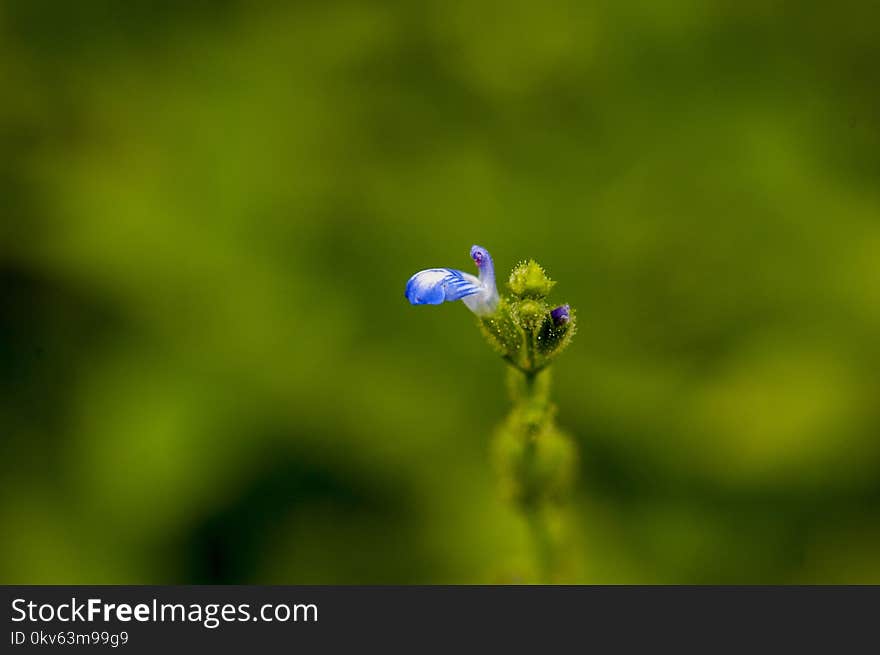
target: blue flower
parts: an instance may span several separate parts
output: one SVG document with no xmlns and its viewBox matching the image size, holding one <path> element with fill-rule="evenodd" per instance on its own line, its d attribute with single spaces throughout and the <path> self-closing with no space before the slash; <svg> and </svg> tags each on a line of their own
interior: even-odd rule
<svg viewBox="0 0 880 655">
<path fill-rule="evenodd" d="M 414 305 L 431 304 L 433 305 L 460 300 L 474 313 L 481 316 L 493 313 L 498 306 L 498 293 L 496 287 L 493 260 L 486 249 L 476 245 L 471 248 L 470 254 L 479 271 L 479 277 L 458 270 L 445 268 L 435 268 L 423 270 L 413 275 L 407 283 L 405 294 L 410 303 Z"/>
<path fill-rule="evenodd" d="M 552 310 L 550 314 L 554 324 L 558 326 L 566 324 L 570 321 L 570 306 L 566 304 Z"/>
</svg>

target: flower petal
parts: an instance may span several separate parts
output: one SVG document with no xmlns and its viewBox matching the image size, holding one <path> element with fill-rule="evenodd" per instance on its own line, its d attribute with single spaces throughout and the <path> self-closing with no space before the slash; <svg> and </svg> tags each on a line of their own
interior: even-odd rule
<svg viewBox="0 0 880 655">
<path fill-rule="evenodd" d="M 479 292 L 482 288 L 480 281 L 474 276 L 454 269 L 436 268 L 421 271 L 413 275 L 407 283 L 405 294 L 410 303 L 414 305 L 427 304 L 438 304 L 458 300 Z"/>
<path fill-rule="evenodd" d="M 566 304 L 557 307 L 551 311 L 550 315 L 555 325 L 559 326 L 568 323 L 570 319 L 570 306 Z"/>
</svg>

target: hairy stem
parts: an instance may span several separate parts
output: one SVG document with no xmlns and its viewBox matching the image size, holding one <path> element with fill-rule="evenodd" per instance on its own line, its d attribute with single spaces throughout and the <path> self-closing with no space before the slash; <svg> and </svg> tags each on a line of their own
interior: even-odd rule
<svg viewBox="0 0 880 655">
<path fill-rule="evenodd" d="M 556 557 L 554 544 L 541 508 L 536 506 L 525 510 L 525 515 L 536 558 L 539 584 L 548 584 L 553 581 L 556 567 Z"/>
<path fill-rule="evenodd" d="M 533 479 L 537 477 L 538 464 L 537 459 L 538 452 L 537 443 L 541 426 L 549 420 L 549 401 L 547 388 L 539 389 L 538 372 L 529 371 L 524 373 L 523 396 L 520 401 L 529 418 L 526 422 L 523 468 L 526 476 Z M 533 545 L 539 576 L 538 583 L 549 583 L 554 576 L 555 564 L 555 550 L 553 541 L 547 525 L 542 501 L 538 493 L 523 503 L 522 509 Z"/>
</svg>

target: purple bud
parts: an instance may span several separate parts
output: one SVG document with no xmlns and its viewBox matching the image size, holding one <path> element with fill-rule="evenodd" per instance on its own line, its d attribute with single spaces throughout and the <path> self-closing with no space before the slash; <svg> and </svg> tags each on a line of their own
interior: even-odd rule
<svg viewBox="0 0 880 655">
<path fill-rule="evenodd" d="M 568 323 L 570 319 L 570 306 L 567 304 L 554 308 L 550 313 L 552 320 L 557 327 Z"/>
</svg>

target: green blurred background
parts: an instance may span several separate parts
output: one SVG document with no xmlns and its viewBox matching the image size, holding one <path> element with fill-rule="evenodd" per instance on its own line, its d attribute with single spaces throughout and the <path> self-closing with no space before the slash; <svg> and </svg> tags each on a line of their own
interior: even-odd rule
<svg viewBox="0 0 880 655">
<path fill-rule="evenodd" d="M 571 583 L 880 583 L 880 12 L 869 3 L 666 0 L 662 2 L 205 2 L 5 0 L 0 8 L 0 582 L 9 583 L 468 583 L 503 581 L 530 556 L 525 526 L 496 495 L 487 452 L 490 432 L 507 411 L 502 362 L 487 349 L 463 305 L 411 308 L 402 296 L 407 277 L 423 267 L 471 268 L 467 250 L 476 242 L 490 249 L 503 277 L 520 258 L 535 257 L 559 283 L 555 297 L 578 308 L 579 335 L 554 369 L 559 421 L 579 442 L 582 472 L 573 505 L 582 570 Z"/>
</svg>

